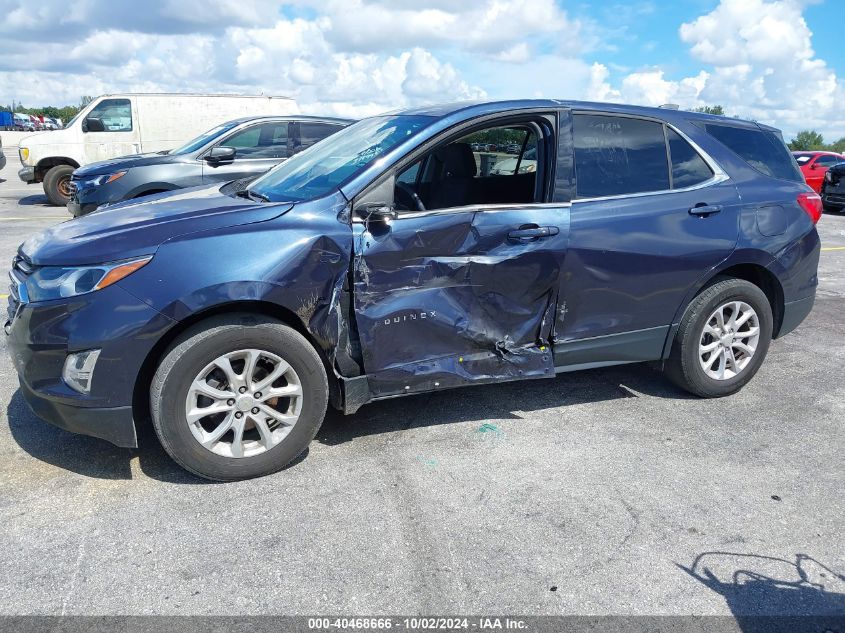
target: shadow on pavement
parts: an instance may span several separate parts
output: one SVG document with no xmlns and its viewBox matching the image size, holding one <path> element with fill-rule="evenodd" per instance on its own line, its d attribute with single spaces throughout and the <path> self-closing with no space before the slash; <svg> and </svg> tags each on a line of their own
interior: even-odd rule
<svg viewBox="0 0 845 633">
<path fill-rule="evenodd" d="M 678 563 L 678 567 L 707 587 L 723 596 L 743 633 L 769 633 L 811 631 L 845 633 L 845 577 L 806 554 L 796 554 L 794 561 L 762 555 L 715 551 L 700 554 L 688 568 Z"/>
<path fill-rule="evenodd" d="M 401 431 L 416 427 L 495 419 L 520 419 L 516 412 L 526 412 L 586 403 L 638 397 L 636 391 L 663 398 L 686 399 L 692 397 L 673 386 L 658 373 L 643 365 L 630 366 L 565 374 L 550 380 L 535 380 L 464 388 L 373 403 L 362 408 L 357 414 L 348 417 L 330 409 L 316 440 L 327 446 L 342 444 L 361 436 Z M 135 449 L 118 448 L 105 441 L 64 431 L 41 421 L 30 409 L 20 392 L 16 391 L 7 407 L 7 416 L 12 436 L 21 448 L 34 457 L 57 467 L 89 477 L 108 479 L 132 479 L 131 460 L 137 457 L 139 467 L 145 475 L 164 482 L 190 484 L 211 483 L 192 475 L 173 462 L 161 446 L 149 421 L 137 424 L 139 448 Z M 294 467 L 306 458 L 307 450 L 288 467 Z"/>
<path fill-rule="evenodd" d="M 23 197 L 24 198 L 19 199 L 18 204 L 22 206 L 36 206 L 53 207 L 46 195 L 42 194 L 36 194 Z"/>
</svg>

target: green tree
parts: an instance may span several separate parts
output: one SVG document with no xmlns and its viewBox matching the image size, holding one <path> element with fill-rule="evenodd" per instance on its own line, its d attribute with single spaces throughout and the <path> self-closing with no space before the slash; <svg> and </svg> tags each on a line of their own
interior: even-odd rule
<svg viewBox="0 0 845 633">
<path fill-rule="evenodd" d="M 801 130 L 789 144 L 789 148 L 794 151 L 825 150 L 827 147 L 824 142 L 823 136 L 819 133 L 813 130 Z"/>
<path fill-rule="evenodd" d="M 845 137 L 843 137 L 838 140 L 829 146 L 830 150 L 841 154 L 845 152 Z"/>
<path fill-rule="evenodd" d="M 725 112 L 723 106 L 719 105 L 710 106 L 709 104 L 704 106 L 695 108 L 694 111 L 697 112 L 708 114 L 725 116 Z"/>
</svg>

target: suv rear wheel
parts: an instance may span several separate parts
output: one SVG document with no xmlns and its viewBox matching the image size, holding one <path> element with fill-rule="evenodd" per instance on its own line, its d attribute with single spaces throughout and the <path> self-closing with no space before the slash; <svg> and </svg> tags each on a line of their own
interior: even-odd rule
<svg viewBox="0 0 845 633">
<path fill-rule="evenodd" d="M 303 452 L 316 434 L 324 418 L 328 396 L 328 385 L 324 366 L 316 351 L 302 335 L 279 322 L 255 315 L 243 314 L 217 317 L 194 326 L 175 341 L 158 367 L 151 388 L 151 413 L 156 432 L 164 448 L 178 464 L 201 477 L 224 481 L 257 477 L 281 470 Z"/>
<path fill-rule="evenodd" d="M 764 292 L 752 283 L 740 279 L 726 278 L 709 286 L 692 301 L 683 318 L 674 340 L 666 371 L 671 380 L 683 389 L 702 397 L 719 397 L 735 393 L 751 380 L 765 359 L 771 339 L 773 322 L 771 306 Z"/>
</svg>

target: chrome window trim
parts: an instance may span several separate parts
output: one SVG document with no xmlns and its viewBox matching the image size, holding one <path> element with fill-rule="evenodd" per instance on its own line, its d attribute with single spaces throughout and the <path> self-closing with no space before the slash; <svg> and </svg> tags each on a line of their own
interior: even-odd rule
<svg viewBox="0 0 845 633">
<path fill-rule="evenodd" d="M 643 120 L 662 124 L 676 133 L 692 147 L 701 157 L 714 174 L 710 179 L 684 188 L 669 189 L 594 197 L 582 198 L 577 197 L 577 163 L 576 166 L 576 196 L 573 203 L 624 199 L 666 194 L 690 192 L 716 185 L 729 180 L 729 176 L 714 159 L 686 134 L 681 130 L 664 120 L 652 117 L 622 113 L 618 114 L 603 111 L 583 110 L 573 110 L 572 115 L 582 114 L 602 116 L 610 116 Z M 671 162 L 668 167 L 671 181 Z"/>
<path fill-rule="evenodd" d="M 394 222 L 405 219 L 417 218 L 440 215 L 450 215 L 458 213 L 493 212 L 511 211 L 535 209 L 562 209 L 571 207 L 572 202 L 554 202 L 550 203 L 513 203 L 464 205 L 463 206 L 412 212 L 398 212 L 398 216 L 390 222 Z M 352 220 L 352 224 L 366 224 L 366 221 L 361 218 L 354 216 Z"/>
</svg>

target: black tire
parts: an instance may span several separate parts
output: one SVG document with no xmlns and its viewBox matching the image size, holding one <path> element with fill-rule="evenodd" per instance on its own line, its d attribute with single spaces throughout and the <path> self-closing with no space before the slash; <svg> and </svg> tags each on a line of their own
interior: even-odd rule
<svg viewBox="0 0 845 633">
<path fill-rule="evenodd" d="M 66 206 L 70 198 L 68 187 L 71 175 L 74 171 L 74 167 L 67 165 L 59 165 L 51 168 L 44 177 L 43 182 L 43 187 L 44 191 L 51 203 L 57 206 Z"/>
<path fill-rule="evenodd" d="M 772 309 L 767 297 L 759 287 L 747 281 L 733 278 L 719 278 L 695 297 L 686 310 L 674 339 L 670 356 L 665 367 L 666 374 L 676 385 L 695 395 L 707 398 L 727 396 L 738 391 L 752 379 L 765 359 L 771 340 L 773 324 Z M 718 307 L 732 300 L 742 301 L 750 305 L 757 314 L 760 331 L 757 347 L 748 364 L 736 375 L 731 378 L 720 380 L 708 376 L 702 367 L 699 358 L 699 345 L 708 319 Z"/>
<path fill-rule="evenodd" d="M 174 341 L 160 362 L 151 385 L 150 403 L 153 425 L 163 447 L 174 460 L 187 470 L 203 478 L 221 481 L 231 481 L 267 475 L 279 471 L 303 453 L 320 428 L 325 414 L 328 397 L 328 383 L 323 363 L 313 346 L 298 332 L 274 320 L 250 313 L 214 317 L 193 326 Z M 223 354 L 245 349 L 259 349 L 276 354 L 287 362 L 298 375 L 302 388 L 302 409 L 298 420 L 281 442 L 261 454 L 238 458 L 219 455 L 203 447 L 191 432 L 186 415 L 186 401 L 191 383 L 206 365 Z"/>
</svg>

